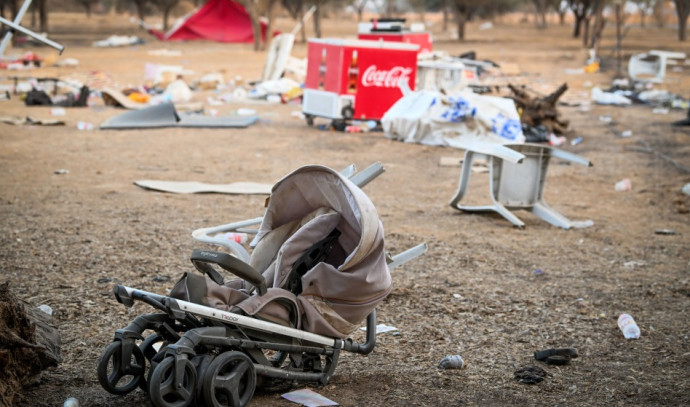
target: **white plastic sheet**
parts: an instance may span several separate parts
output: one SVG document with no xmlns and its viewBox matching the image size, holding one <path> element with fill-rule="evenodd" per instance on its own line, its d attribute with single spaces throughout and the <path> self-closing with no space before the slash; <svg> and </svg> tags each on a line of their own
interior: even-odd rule
<svg viewBox="0 0 690 407">
<path fill-rule="evenodd" d="M 465 148 L 470 143 L 482 142 L 502 144 L 509 143 L 523 143 L 525 139 L 521 127 L 520 118 L 512 99 L 475 94 L 468 89 L 451 95 L 445 95 L 435 91 L 420 91 L 408 93 L 391 107 L 381 120 L 386 137 L 412 143 Z"/>
</svg>

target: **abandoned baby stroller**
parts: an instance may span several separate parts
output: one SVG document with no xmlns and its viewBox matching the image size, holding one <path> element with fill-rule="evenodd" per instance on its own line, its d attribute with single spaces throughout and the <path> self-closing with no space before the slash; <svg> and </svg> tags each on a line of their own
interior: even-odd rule
<svg viewBox="0 0 690 407">
<path fill-rule="evenodd" d="M 368 354 L 375 346 L 376 325 L 375 308 L 391 291 L 391 278 L 389 269 L 417 257 L 427 249 L 424 243 L 391 258 L 385 253 L 382 226 L 373 204 L 360 188 L 384 170 L 378 163 L 355 175 L 352 165 L 342 174 L 323 166 L 304 166 L 284 177 L 273 188 L 263 217 L 226 225 L 196 230 L 192 235 L 196 240 L 223 246 L 232 253 L 195 249 L 190 258 L 199 273 L 185 273 L 167 297 L 116 284 L 114 290 L 117 301 L 130 307 L 137 299 L 163 312 L 138 316 L 126 327 L 116 331 L 114 341 L 105 348 L 97 367 L 99 383 L 110 393 L 122 395 L 141 387 L 155 406 L 184 406 L 192 404 L 211 406 L 246 406 L 257 388 L 279 388 L 298 382 L 328 383 L 333 374 L 341 351 Z M 256 233 L 251 254 L 240 244 L 217 235 L 229 231 Z M 366 341 L 360 344 L 350 337 L 366 318 Z M 224 270 L 238 277 L 226 282 L 220 270 Z M 247 228 L 260 223 L 258 231 Z"/>
</svg>

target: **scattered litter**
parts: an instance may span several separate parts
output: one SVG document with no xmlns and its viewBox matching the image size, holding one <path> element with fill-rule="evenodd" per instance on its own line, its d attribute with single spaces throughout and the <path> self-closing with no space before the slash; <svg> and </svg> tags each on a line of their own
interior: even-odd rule
<svg viewBox="0 0 690 407">
<path fill-rule="evenodd" d="M 241 116 L 249 116 L 254 115 L 257 113 L 255 109 L 243 108 L 241 108 L 237 110 L 237 114 Z"/>
<path fill-rule="evenodd" d="M 610 123 L 612 122 L 612 118 L 611 115 L 602 115 L 598 117 L 599 121 L 606 123 Z"/>
<path fill-rule="evenodd" d="M 52 116 L 65 116 L 66 114 L 66 110 L 63 108 L 52 108 L 50 112 Z"/>
<path fill-rule="evenodd" d="M 591 99 L 595 102 L 599 104 L 606 105 L 631 105 L 632 101 L 628 98 L 620 94 L 611 92 L 606 92 L 598 87 L 593 87 L 591 93 Z"/>
<path fill-rule="evenodd" d="M 77 124 L 77 128 L 78 130 L 82 130 L 89 131 L 94 129 L 94 125 L 92 123 L 83 121 L 79 121 Z"/>
<path fill-rule="evenodd" d="M 669 113 L 670 109 L 668 108 L 655 108 L 651 111 L 655 114 L 659 114 L 666 115 Z"/>
<path fill-rule="evenodd" d="M 79 403 L 77 399 L 73 397 L 68 397 L 63 404 L 63 407 L 79 407 Z"/>
<path fill-rule="evenodd" d="M 674 235 L 676 234 L 675 230 L 671 229 L 657 229 L 659 230 L 655 230 L 655 234 L 662 235 Z"/>
<path fill-rule="evenodd" d="M 65 169 L 59 169 L 54 171 L 54 174 L 59 175 L 69 174 L 69 170 Z"/>
<path fill-rule="evenodd" d="M 138 180 L 133 183 L 141 188 L 164 192 L 185 194 L 200 193 L 214 193 L 237 194 L 269 194 L 273 185 L 250 182 L 238 182 L 227 184 L 210 184 L 198 182 L 143 180 Z"/>
<path fill-rule="evenodd" d="M 690 183 L 687 183 L 681 188 L 681 192 L 685 194 L 686 195 L 690 195 Z"/>
<path fill-rule="evenodd" d="M 157 282 L 167 282 L 171 280 L 170 276 L 154 276 L 152 279 L 152 281 Z"/>
<path fill-rule="evenodd" d="M 393 331 L 397 331 L 397 327 L 390 326 L 383 324 L 378 324 L 376 327 L 376 332 L 377 334 L 382 333 Z M 361 330 L 366 331 L 367 327 L 362 327 Z"/>
<path fill-rule="evenodd" d="M 573 348 L 559 348 L 555 349 L 548 349 L 534 352 L 534 358 L 537 360 L 542 361 L 550 365 L 565 365 L 569 364 L 571 360 L 577 358 L 579 355 L 577 350 Z"/>
<path fill-rule="evenodd" d="M 632 187 L 630 179 L 626 178 L 615 184 L 615 191 L 622 192 L 626 191 L 630 191 Z"/>
<path fill-rule="evenodd" d="M 623 263 L 623 267 L 628 268 L 641 267 L 646 265 L 647 264 L 643 261 L 639 261 L 634 260 L 630 261 Z"/>
<path fill-rule="evenodd" d="M 136 36 L 123 36 L 113 35 L 104 40 L 97 41 L 92 44 L 95 47 L 117 47 L 130 45 L 141 44 L 145 44 L 144 40 Z"/>
<path fill-rule="evenodd" d="M 573 146 L 580 144 L 582 141 L 583 140 L 582 137 L 578 137 L 572 140 L 571 140 L 570 144 Z"/>
<path fill-rule="evenodd" d="M 571 226 L 576 229 L 582 229 L 590 227 L 594 225 L 594 222 L 591 220 L 587 220 L 583 221 L 573 221 L 571 222 Z"/>
<path fill-rule="evenodd" d="M 302 111 L 292 111 L 290 115 L 295 118 L 300 119 L 305 119 L 305 117 Z"/>
<path fill-rule="evenodd" d="M 44 304 L 38 306 L 38 309 L 45 313 L 45 314 L 50 315 L 52 316 L 53 312 L 53 309 L 48 305 Z"/>
<path fill-rule="evenodd" d="M 335 406 L 339 405 L 339 404 L 309 389 L 302 389 L 283 394 L 280 396 L 288 400 L 302 405 L 306 407 Z"/>
<path fill-rule="evenodd" d="M 626 130 L 622 132 L 621 133 L 621 137 L 627 138 L 632 136 L 632 131 L 630 130 Z"/>
<path fill-rule="evenodd" d="M 527 366 L 519 369 L 514 372 L 514 378 L 522 383 L 529 384 L 535 384 L 541 382 L 547 376 L 547 372 L 541 368 L 536 366 Z"/>
<path fill-rule="evenodd" d="M 462 369 L 465 367 L 463 359 L 460 355 L 451 355 L 443 357 L 439 364 L 437 368 L 444 369 Z"/>
<path fill-rule="evenodd" d="M 108 283 L 113 281 L 113 279 L 108 277 L 102 277 L 104 278 L 99 278 L 97 281 L 97 283 Z"/>
<path fill-rule="evenodd" d="M 79 61 L 77 59 L 73 58 L 66 58 L 55 62 L 53 66 L 60 67 L 76 67 L 79 65 Z"/>
<path fill-rule="evenodd" d="M 638 339 L 640 336 L 640 329 L 639 327 L 631 315 L 627 314 L 621 314 L 618 319 L 617 323 L 619 328 L 623 334 L 626 339 Z"/>
<path fill-rule="evenodd" d="M 61 120 L 49 119 L 51 120 L 42 119 L 38 119 L 31 117 L 5 116 L 0 117 L 0 123 L 4 123 L 18 125 L 41 126 L 64 126 L 65 122 Z"/>
<path fill-rule="evenodd" d="M 251 116 L 240 117 L 238 116 L 229 116 L 213 117 L 196 114 L 178 114 L 176 108 L 182 105 L 168 103 L 149 106 L 142 109 L 128 111 L 116 116 L 110 118 L 100 125 L 100 129 L 127 129 L 150 128 L 179 127 L 186 128 L 190 127 L 199 128 L 244 128 L 253 124 L 257 121 L 257 117 Z"/>
<path fill-rule="evenodd" d="M 181 56 L 182 52 L 178 50 L 160 49 L 156 49 L 158 50 L 150 50 L 148 51 L 148 55 L 155 56 L 166 56 L 170 57 L 177 56 Z"/>
<path fill-rule="evenodd" d="M 479 29 L 481 30 L 485 30 L 492 29 L 493 27 L 493 23 L 491 22 L 485 22 L 481 24 L 480 23 Z"/>
<path fill-rule="evenodd" d="M 554 146 L 561 146 L 565 144 L 567 140 L 564 136 L 556 136 L 555 134 L 551 133 L 549 136 L 549 145 Z"/>
<path fill-rule="evenodd" d="M 537 269 L 533 271 L 533 275 L 542 275 L 546 273 L 541 269 Z"/>
</svg>

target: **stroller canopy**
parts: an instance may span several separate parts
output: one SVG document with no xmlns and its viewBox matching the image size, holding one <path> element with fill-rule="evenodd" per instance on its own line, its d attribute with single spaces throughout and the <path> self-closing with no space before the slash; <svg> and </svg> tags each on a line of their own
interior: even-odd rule
<svg viewBox="0 0 690 407">
<path fill-rule="evenodd" d="M 303 291 L 297 298 L 303 310 L 303 328 L 313 332 L 342 337 L 354 331 L 379 302 L 387 296 L 391 289 L 391 276 L 385 260 L 383 228 L 373 203 L 360 188 L 336 171 L 323 166 L 312 165 L 299 168 L 276 183 L 273 187 L 264 218 L 253 244 L 257 246 L 252 256 L 253 263 L 260 262 L 254 258 L 263 239 L 282 226 L 308 218 L 313 218 L 315 212 L 319 215 L 291 236 L 280 249 L 279 259 L 287 259 L 284 264 L 276 264 L 274 286 L 279 288 L 299 253 L 290 254 L 289 251 L 299 251 L 329 234 L 334 228 L 341 232 L 336 244 L 327 259 L 306 272 L 302 278 Z"/>
</svg>

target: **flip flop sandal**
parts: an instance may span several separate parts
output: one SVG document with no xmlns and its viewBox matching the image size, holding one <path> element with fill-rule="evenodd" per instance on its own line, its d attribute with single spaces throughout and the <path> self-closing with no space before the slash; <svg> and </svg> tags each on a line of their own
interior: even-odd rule
<svg viewBox="0 0 690 407">
<path fill-rule="evenodd" d="M 541 382 L 547 376 L 547 372 L 541 368 L 536 366 L 529 366 L 527 367 L 523 367 L 519 369 L 514 372 L 514 378 L 522 383 L 529 384 L 535 384 Z"/>
<path fill-rule="evenodd" d="M 577 350 L 573 348 L 562 348 L 558 349 L 549 349 L 535 352 L 534 355 L 535 359 L 546 363 L 552 365 L 566 365 L 570 363 L 571 359 L 577 358 L 579 356 Z"/>
</svg>

